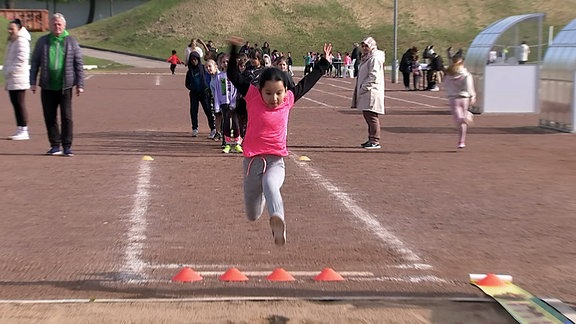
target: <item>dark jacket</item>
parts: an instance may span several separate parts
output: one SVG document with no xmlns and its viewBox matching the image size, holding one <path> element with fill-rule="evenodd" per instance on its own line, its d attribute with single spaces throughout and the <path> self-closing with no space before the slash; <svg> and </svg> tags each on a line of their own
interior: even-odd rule
<svg viewBox="0 0 576 324">
<path fill-rule="evenodd" d="M 84 80 L 83 59 L 80 47 L 76 39 L 68 35 L 65 39 L 65 50 L 64 73 L 62 89 L 69 89 L 75 86 L 80 88 L 84 88 Z M 31 65 L 30 74 L 30 85 L 37 85 L 38 72 L 40 73 L 39 86 L 43 88 L 49 88 L 50 81 L 48 67 L 49 61 L 50 33 L 39 38 L 36 44 L 30 61 Z"/>
<path fill-rule="evenodd" d="M 431 58 L 430 69 L 433 71 L 444 71 L 444 65 L 441 56 L 436 53 L 434 53 Z"/>
<path fill-rule="evenodd" d="M 206 94 L 210 89 L 210 74 L 206 71 L 204 66 L 201 62 L 200 55 L 196 52 L 192 52 L 189 57 L 188 64 L 188 69 L 185 80 L 185 85 L 187 89 L 196 93 L 201 94 Z M 200 75 L 200 83 L 198 87 L 194 84 L 193 74 L 197 73 L 201 74 Z M 198 60 L 198 65 L 195 67 L 190 64 L 192 56 Z"/>
<path fill-rule="evenodd" d="M 413 52 L 411 49 L 409 49 L 402 55 L 401 60 L 399 64 L 399 71 L 405 73 L 409 73 L 410 71 L 410 59 Z"/>
</svg>

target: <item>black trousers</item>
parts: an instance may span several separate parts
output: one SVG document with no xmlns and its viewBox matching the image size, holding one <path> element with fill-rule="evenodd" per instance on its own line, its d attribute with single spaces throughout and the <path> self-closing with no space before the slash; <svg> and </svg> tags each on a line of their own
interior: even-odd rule
<svg viewBox="0 0 576 324">
<path fill-rule="evenodd" d="M 210 129 L 211 130 L 215 129 L 215 118 L 210 105 L 208 99 L 204 93 L 198 93 L 193 91 L 189 91 L 190 105 L 190 114 L 192 126 L 192 130 L 197 130 L 199 121 L 198 118 L 199 106 L 201 105 L 204 112 L 208 120 L 208 124 Z"/>
<path fill-rule="evenodd" d="M 404 86 L 407 88 L 410 86 L 410 72 L 402 71 L 403 81 Z"/>
<path fill-rule="evenodd" d="M 68 89 L 62 90 L 41 90 L 41 99 L 43 110 L 44 119 L 48 135 L 48 139 L 52 147 L 61 145 L 65 148 L 71 148 L 73 137 L 72 103 L 72 88 Z M 58 115 L 58 108 L 60 108 L 60 114 L 61 130 L 60 130 L 57 119 Z"/>
<path fill-rule="evenodd" d="M 233 138 L 240 137 L 241 133 L 240 130 L 240 123 L 238 117 L 236 113 L 236 109 L 230 109 L 230 105 L 224 103 L 221 107 L 223 114 L 223 124 L 222 131 L 225 136 Z"/>
<path fill-rule="evenodd" d="M 26 90 L 9 90 L 9 94 L 10 100 L 13 106 L 14 111 L 17 124 L 17 126 L 27 126 L 27 112 L 25 102 L 25 94 Z"/>
</svg>

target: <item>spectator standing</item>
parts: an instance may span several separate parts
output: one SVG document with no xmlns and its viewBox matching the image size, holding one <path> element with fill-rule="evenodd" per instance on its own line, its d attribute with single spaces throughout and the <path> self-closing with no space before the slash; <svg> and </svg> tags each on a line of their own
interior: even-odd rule
<svg viewBox="0 0 576 324">
<path fill-rule="evenodd" d="M 261 49 L 262 54 L 266 54 L 270 56 L 271 55 L 270 46 L 268 42 L 266 40 L 263 44 L 262 48 Z"/>
<path fill-rule="evenodd" d="M 196 39 L 192 38 L 190 42 L 186 48 L 185 49 L 185 59 L 184 61 L 186 66 L 188 66 L 190 55 L 193 51 L 198 53 L 200 58 L 204 58 L 204 52 L 200 46 L 203 45 L 207 52 L 206 46 L 203 41 L 199 40 L 201 39 Z"/>
<path fill-rule="evenodd" d="M 17 127 L 17 131 L 8 139 L 15 140 L 29 140 L 28 123 L 28 116 L 26 107 L 25 96 L 26 90 L 30 88 L 30 79 L 29 64 L 31 35 L 23 25 L 19 19 L 14 19 L 8 23 L 8 43 L 3 67 L 3 71 L 5 79 L 5 88 L 8 92 L 15 116 Z"/>
<path fill-rule="evenodd" d="M 352 77 L 350 71 L 353 71 L 352 60 L 349 52 L 345 52 L 344 59 L 343 57 L 344 70 L 343 77 Z"/>
<path fill-rule="evenodd" d="M 206 45 L 208 51 L 211 52 L 216 53 L 218 52 L 218 48 L 216 47 L 215 46 L 212 40 L 209 40 Z"/>
<path fill-rule="evenodd" d="M 36 92 L 38 82 L 41 88 L 41 99 L 45 123 L 51 148 L 46 154 L 51 155 L 75 156 L 71 149 L 73 137 L 72 102 L 73 89 L 75 85 L 77 97 L 84 92 L 84 81 L 83 58 L 80 46 L 75 38 L 71 37 L 66 29 L 66 19 L 61 13 L 54 13 L 50 20 L 50 33 L 39 38 L 36 44 L 31 58 L 30 81 L 32 93 Z M 57 120 L 58 112 L 58 107 L 60 107 L 61 131 Z"/>
<path fill-rule="evenodd" d="M 243 53 L 247 55 L 250 55 L 252 51 L 250 46 L 250 42 L 248 41 L 246 41 L 244 45 L 240 48 L 239 53 Z"/>
<path fill-rule="evenodd" d="M 352 62 L 354 70 L 354 76 L 355 78 L 358 74 L 358 69 L 360 62 L 360 58 L 362 54 L 360 50 L 358 42 L 353 44 L 353 49 L 351 53 Z"/>
<path fill-rule="evenodd" d="M 403 78 L 403 82 L 405 89 L 406 90 L 410 90 L 410 81 L 411 69 L 410 60 L 412 56 L 413 55 L 417 53 L 418 51 L 416 47 L 411 47 L 402 55 L 399 66 L 399 70 L 402 74 Z"/>
<path fill-rule="evenodd" d="M 368 140 L 360 145 L 366 149 L 376 149 L 380 148 L 380 128 L 379 115 L 385 113 L 384 98 L 385 94 L 384 73 L 384 68 L 385 56 L 384 52 L 378 49 L 376 41 L 372 37 L 368 37 L 361 42 L 362 54 L 354 92 L 351 107 L 362 111 L 363 115 L 368 127 Z"/>
<path fill-rule="evenodd" d="M 342 65 L 343 61 L 342 56 L 340 52 L 337 52 L 336 56 L 333 58 L 332 63 L 334 67 L 335 72 L 334 77 L 337 78 L 342 78 Z"/>
<path fill-rule="evenodd" d="M 307 74 L 311 72 L 312 62 L 312 52 L 308 52 L 304 57 L 304 71 L 303 75 L 306 76 Z"/>
<path fill-rule="evenodd" d="M 432 52 L 430 59 L 430 63 L 427 78 L 427 84 L 428 82 L 427 90 L 432 91 L 440 91 L 438 84 L 441 80 L 443 71 L 444 71 L 444 66 L 443 61 L 440 55 L 436 53 Z"/>
<path fill-rule="evenodd" d="M 287 52 L 287 58 L 286 58 L 288 66 L 288 71 L 291 77 L 292 76 L 294 75 L 292 67 L 293 67 L 293 59 L 291 55 L 291 52 Z"/>
<path fill-rule="evenodd" d="M 525 64 L 528 60 L 528 59 L 530 52 L 530 48 L 525 41 L 522 41 L 522 42 L 519 47 L 518 62 L 520 64 Z"/>
</svg>

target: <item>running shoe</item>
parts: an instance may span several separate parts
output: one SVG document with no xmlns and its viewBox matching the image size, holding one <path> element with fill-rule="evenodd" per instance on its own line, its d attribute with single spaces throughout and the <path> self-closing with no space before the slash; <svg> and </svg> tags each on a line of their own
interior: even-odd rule
<svg viewBox="0 0 576 324">
<path fill-rule="evenodd" d="M 274 239 L 274 243 L 278 246 L 283 246 L 286 242 L 286 226 L 284 220 L 278 216 L 274 215 L 272 215 L 269 221 L 272 232 Z"/>
</svg>

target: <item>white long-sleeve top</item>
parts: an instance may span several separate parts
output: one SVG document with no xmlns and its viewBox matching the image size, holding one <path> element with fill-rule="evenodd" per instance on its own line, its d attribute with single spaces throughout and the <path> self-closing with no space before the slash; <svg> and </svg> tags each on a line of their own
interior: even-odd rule
<svg viewBox="0 0 576 324">
<path fill-rule="evenodd" d="M 446 74 L 444 81 L 444 85 L 448 98 L 468 98 L 475 97 L 476 95 L 473 78 L 472 74 L 465 68 L 462 68 L 454 74 Z"/>
</svg>

